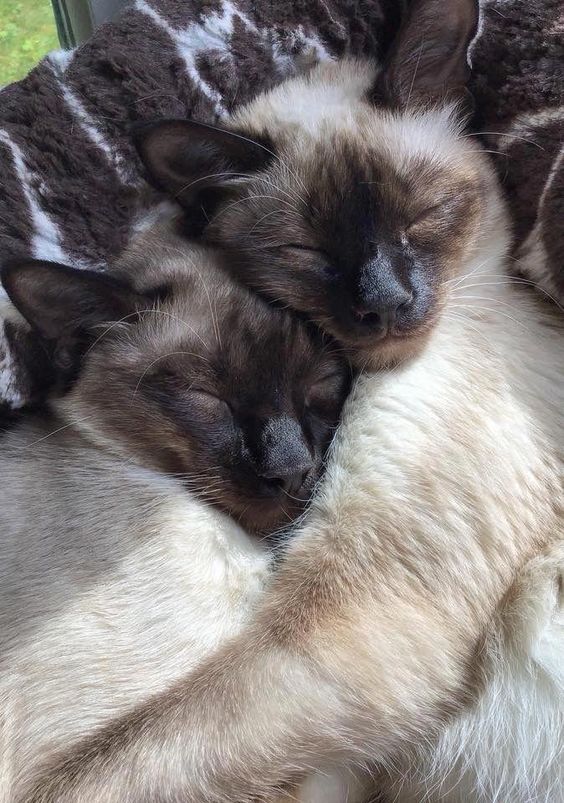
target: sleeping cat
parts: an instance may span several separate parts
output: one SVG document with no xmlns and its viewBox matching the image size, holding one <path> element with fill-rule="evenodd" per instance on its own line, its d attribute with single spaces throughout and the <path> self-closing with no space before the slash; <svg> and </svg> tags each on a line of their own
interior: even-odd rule
<svg viewBox="0 0 564 803">
<path fill-rule="evenodd" d="M 415 745 L 430 744 L 447 723 L 455 723 L 443 742 L 444 762 L 455 770 L 465 705 L 482 690 L 482 669 L 487 690 L 521 688 L 522 706 L 512 706 L 510 696 L 468 710 L 474 746 L 487 745 L 476 763 L 501 801 L 546 800 L 562 781 L 563 717 L 558 670 L 541 672 L 521 625 L 540 635 L 559 604 L 558 546 L 563 534 L 564 382 L 564 326 L 558 311 L 506 277 L 507 219 L 492 167 L 474 139 L 464 136 L 455 103 L 465 79 L 467 46 L 476 25 L 476 5 L 468 0 L 415 0 L 383 72 L 367 62 L 330 63 L 261 97 L 234 118 L 232 135 L 187 123 L 169 122 L 140 133 L 140 148 L 157 182 L 187 206 L 192 227 L 211 218 L 206 234 L 222 247 L 238 276 L 259 292 L 297 309 L 337 337 L 359 363 L 395 367 L 362 376 L 347 407 L 321 489 L 248 625 L 191 676 L 60 759 L 38 786 L 32 801 L 188 801 L 195 803 L 271 800 L 284 783 L 297 782 L 313 770 L 383 764 L 403 771 Z M 525 737 L 513 745 L 507 737 L 502 762 L 489 737 L 500 721 Z M 523 581 L 526 563 L 547 549 L 546 571 L 536 586 Z M 464 799 L 484 801 L 470 762 Z M 485 638 L 504 606 L 512 612 L 493 639 Z M 531 586 L 547 601 L 531 613 Z M 300 799 L 316 800 L 307 781 Z"/>
<path fill-rule="evenodd" d="M 342 343 L 358 363 L 375 367 L 396 363 L 422 349 L 443 307 L 449 279 L 459 274 L 459 265 L 476 254 L 485 203 L 495 181 L 474 140 L 461 138 L 464 122 L 460 115 L 460 90 L 465 74 L 465 46 L 476 28 L 473 2 L 456 2 L 442 24 L 441 36 L 417 62 L 417 75 L 411 84 L 412 59 L 421 49 L 421 29 L 404 35 L 400 50 L 383 73 L 376 76 L 374 63 L 353 61 L 324 65 L 299 82 L 288 82 L 237 112 L 225 131 L 186 120 L 162 121 L 139 127 L 135 143 L 154 183 L 174 197 L 186 210 L 191 229 L 199 213 L 206 222 L 204 237 L 226 253 L 225 268 L 255 291 L 304 314 Z M 414 3 L 413 16 L 425 14 L 443 13 L 441 3 Z M 446 91 L 449 102 L 425 108 L 424 101 Z M 414 109 L 399 116 L 394 110 L 409 100 Z"/>
<path fill-rule="evenodd" d="M 216 266 L 213 251 L 189 247 L 167 230 L 147 232 L 116 269 L 122 280 L 47 263 L 18 264 L 4 271 L 3 283 L 19 310 L 43 337 L 61 381 L 47 413 L 30 417 L 2 438 L 0 457 L 0 712 L 0 800 L 25 800 L 25 790 L 43 762 L 84 735 L 179 678 L 216 645 L 238 630 L 267 575 L 270 554 L 262 537 L 299 516 L 320 473 L 324 452 L 333 434 L 348 385 L 349 370 L 328 339 L 231 282 Z"/>
</svg>

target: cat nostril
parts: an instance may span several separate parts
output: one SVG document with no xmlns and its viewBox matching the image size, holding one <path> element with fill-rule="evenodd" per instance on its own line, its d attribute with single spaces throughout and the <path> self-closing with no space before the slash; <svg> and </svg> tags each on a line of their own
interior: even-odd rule
<svg viewBox="0 0 564 803">
<path fill-rule="evenodd" d="M 375 326 L 380 323 L 381 317 L 379 313 L 372 311 L 364 310 L 360 308 L 353 308 L 353 314 L 357 322 L 364 325 Z"/>
<path fill-rule="evenodd" d="M 412 292 L 406 293 L 388 301 L 381 301 L 377 300 L 372 303 L 361 304 L 353 306 L 352 310 L 354 319 L 357 324 L 368 329 L 387 331 L 395 324 L 398 315 L 404 314 L 409 311 L 413 303 L 414 295 Z"/>
<path fill-rule="evenodd" d="M 261 477 L 266 487 L 270 489 L 270 492 L 276 492 L 281 491 L 287 494 L 292 495 L 297 494 L 307 482 L 313 468 L 311 467 L 305 470 L 301 469 L 293 473 L 283 476 L 266 476 L 261 473 Z"/>
<path fill-rule="evenodd" d="M 310 474 L 310 469 L 303 471 L 299 471 L 294 474 L 290 474 L 284 477 L 270 478 L 268 481 L 272 488 L 281 490 L 286 493 L 291 495 L 299 492 L 305 484 Z"/>
<path fill-rule="evenodd" d="M 387 329 L 394 314 L 382 306 L 370 308 L 369 306 L 357 306 L 353 308 L 353 314 L 356 324 L 368 329 Z"/>
</svg>

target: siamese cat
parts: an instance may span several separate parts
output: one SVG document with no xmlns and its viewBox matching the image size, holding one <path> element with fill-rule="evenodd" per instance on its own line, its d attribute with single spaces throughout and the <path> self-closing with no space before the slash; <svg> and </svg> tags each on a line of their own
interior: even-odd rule
<svg viewBox="0 0 564 803">
<path fill-rule="evenodd" d="M 320 475 L 324 453 L 334 432 L 348 385 L 349 369 L 327 337 L 233 283 L 217 266 L 213 252 L 153 231 L 145 234 L 116 270 L 121 279 L 48 263 L 19 263 L 3 271 L 3 283 L 17 308 L 42 337 L 56 369 L 58 381 L 47 413 L 31 416 L 3 437 L 0 453 L 0 746 L 0 800 L 25 800 L 30 783 L 52 756 L 186 674 L 206 654 L 239 629 L 268 573 L 271 552 L 264 537 L 299 517 Z"/>
<path fill-rule="evenodd" d="M 383 70 L 364 60 L 326 64 L 263 95 L 233 117 L 228 133 L 186 122 L 170 121 L 139 132 L 139 148 L 155 181 L 185 205 L 189 224 L 221 248 L 230 271 L 260 294 L 297 310 L 340 341 L 358 365 L 381 369 L 361 375 L 349 400 L 322 484 L 273 577 L 241 631 L 185 679 L 60 757 L 36 786 L 29 803 L 73 803 L 143 801 L 210 803 L 274 800 L 284 786 L 290 799 L 327 802 L 315 784 L 338 765 L 353 776 L 357 768 L 389 769 L 392 782 L 414 769 L 417 783 L 400 791 L 406 798 L 475 801 L 552 802 L 562 786 L 563 711 L 561 665 L 547 659 L 547 645 L 557 643 L 562 581 L 564 414 L 564 326 L 559 312 L 507 273 L 508 221 L 493 168 L 476 140 L 464 135 L 458 102 L 467 72 L 467 49 L 477 24 L 477 5 L 469 0 L 415 0 Z M 436 766 L 453 770 L 446 786 L 434 788 Z M 471 742 L 475 755 L 466 762 L 464 752 Z"/>
</svg>

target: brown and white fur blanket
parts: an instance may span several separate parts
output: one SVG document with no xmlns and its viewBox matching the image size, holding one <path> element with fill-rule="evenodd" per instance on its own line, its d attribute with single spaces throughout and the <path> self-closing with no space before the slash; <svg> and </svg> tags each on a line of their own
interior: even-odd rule
<svg viewBox="0 0 564 803">
<path fill-rule="evenodd" d="M 100 270 L 127 245 L 139 215 L 155 200 L 146 196 L 140 165 L 128 137 L 131 122 L 162 117 L 189 117 L 212 123 L 262 90 L 299 69 L 303 58 L 329 59 L 346 53 L 383 58 L 407 0 L 296 0 L 292 3 L 243 0 L 135 0 L 118 20 L 99 29 L 89 42 L 70 52 L 57 51 L 47 56 L 27 78 L 0 91 L 0 262 L 27 255 Z M 564 299 L 564 230 L 561 224 L 564 193 L 564 163 L 562 145 L 564 125 L 562 38 L 564 34 L 564 14 L 560 0 L 484 0 L 479 32 L 471 53 L 476 110 L 475 129 L 485 134 L 510 199 L 513 214 L 515 274 L 539 282 L 548 294 Z M 0 403 L 5 410 L 21 408 L 40 397 L 47 369 L 44 356 L 1 294 L 0 299 Z"/>
</svg>

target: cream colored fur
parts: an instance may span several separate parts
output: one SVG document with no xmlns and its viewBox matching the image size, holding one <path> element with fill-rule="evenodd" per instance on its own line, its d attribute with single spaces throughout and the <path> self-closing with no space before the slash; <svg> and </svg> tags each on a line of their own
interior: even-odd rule
<svg viewBox="0 0 564 803">
<path fill-rule="evenodd" d="M 561 589 L 564 573 L 564 548 L 560 543 L 526 565 L 506 606 L 502 610 L 489 636 L 485 669 L 485 681 L 476 703 L 445 730 L 432 748 L 422 749 L 420 757 L 405 768 L 405 778 L 396 772 L 388 788 L 389 798 L 400 803 L 419 803 L 423 801 L 451 803 L 507 803 L 555 803 L 564 799 L 564 608 Z"/>
<path fill-rule="evenodd" d="M 239 631 L 268 574 L 270 555 L 261 541 L 246 534 L 234 521 L 193 498 L 179 480 L 139 466 L 135 456 L 108 447 L 93 423 L 92 410 L 69 397 L 60 407 L 59 424 L 32 418 L 1 438 L 0 467 L 0 802 L 26 799 L 25 791 L 56 752 L 68 750 L 74 743 L 182 677 L 227 638 Z M 186 269 L 194 251 L 168 237 L 165 245 L 145 249 L 144 270 L 164 273 Z M 162 316 L 159 337 L 169 345 L 186 334 L 173 315 Z M 185 299 L 187 309 L 175 308 L 180 318 L 189 314 L 190 299 Z M 202 271 L 209 256 L 200 251 L 197 257 Z"/>
<path fill-rule="evenodd" d="M 105 457 L 75 436 L 61 434 L 33 444 L 48 433 L 28 429 L 11 445 L 3 444 L 0 458 L 2 547 L 0 558 L 0 799 L 4 803 L 18 799 L 44 760 L 178 679 L 227 637 L 238 631 L 263 583 L 268 563 L 267 554 L 230 520 L 195 501 L 174 481 Z M 5 460 L 8 452 L 21 449 L 21 460 Z"/>
<path fill-rule="evenodd" d="M 398 120 L 388 113 L 364 110 L 365 128 L 395 152 L 428 151 L 434 157 L 471 162 L 490 184 L 479 229 L 458 277 L 451 284 L 442 316 L 422 354 L 390 370 L 361 376 L 347 406 L 323 484 L 308 517 L 244 631 L 188 679 L 69 756 L 37 788 L 33 801 L 188 801 L 195 803 L 275 798 L 278 783 L 341 764 L 350 768 L 381 763 L 405 771 L 405 756 L 415 745 L 430 742 L 450 722 L 431 758 L 418 761 L 423 785 L 400 793 L 411 803 L 430 790 L 430 799 L 552 803 L 561 778 L 563 726 L 558 585 L 562 563 L 564 420 L 564 329 L 560 314 L 528 289 L 506 278 L 507 236 L 504 211 L 490 167 L 471 140 L 461 137 L 449 111 L 420 113 Z M 304 80 L 290 82 L 241 114 L 260 122 L 260 115 L 297 135 L 302 143 L 325 127 L 352 126 L 372 67 L 348 63 L 321 67 Z M 326 778 L 323 802 L 342 800 L 342 777 Z M 320 790 L 314 778 L 303 785 L 301 799 L 318 803 Z M 464 790 L 458 798 L 443 795 L 447 786 Z M 433 787 L 447 767 L 452 771 L 444 785 Z M 465 691 L 479 697 L 469 708 Z"/>
</svg>

